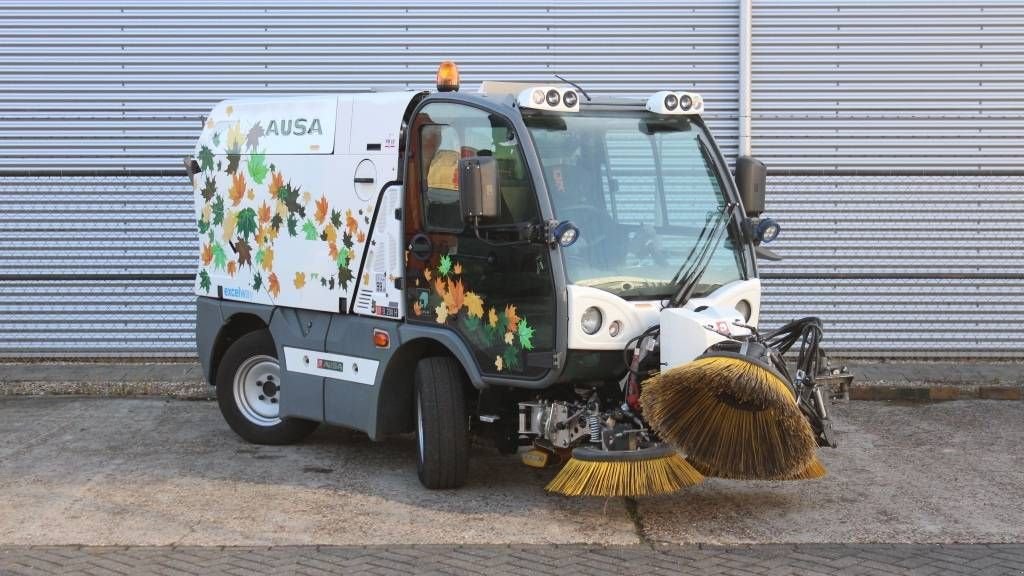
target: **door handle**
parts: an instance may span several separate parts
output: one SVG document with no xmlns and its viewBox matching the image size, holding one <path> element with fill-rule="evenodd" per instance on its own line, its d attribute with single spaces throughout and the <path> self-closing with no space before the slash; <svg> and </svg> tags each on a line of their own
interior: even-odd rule
<svg viewBox="0 0 1024 576">
<path fill-rule="evenodd" d="M 374 183 L 374 178 L 372 177 L 355 177 L 354 179 L 354 183 L 366 184 L 370 184 Z"/>
<path fill-rule="evenodd" d="M 408 249 L 412 256 L 418 260 L 426 262 L 429 259 L 432 253 L 432 243 L 429 237 L 425 234 L 419 233 L 412 237 L 409 244 Z"/>
</svg>

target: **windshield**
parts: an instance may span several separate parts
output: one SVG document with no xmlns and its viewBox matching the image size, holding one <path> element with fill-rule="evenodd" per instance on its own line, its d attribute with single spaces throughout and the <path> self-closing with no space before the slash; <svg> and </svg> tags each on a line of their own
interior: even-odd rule
<svg viewBox="0 0 1024 576">
<path fill-rule="evenodd" d="M 714 226 L 714 221 L 726 204 L 723 186 L 706 151 L 698 138 L 700 128 L 683 116 L 665 117 L 642 111 L 612 111 L 556 115 L 548 113 L 523 115 L 537 149 L 557 219 L 573 221 L 581 231 L 578 242 L 564 250 L 569 282 L 602 289 L 628 299 L 669 299 L 679 288 L 680 280 L 672 281 L 698 243 L 703 231 Z M 709 265 L 693 296 L 701 297 L 725 284 L 745 277 L 741 251 L 731 232 L 712 254 Z"/>
</svg>

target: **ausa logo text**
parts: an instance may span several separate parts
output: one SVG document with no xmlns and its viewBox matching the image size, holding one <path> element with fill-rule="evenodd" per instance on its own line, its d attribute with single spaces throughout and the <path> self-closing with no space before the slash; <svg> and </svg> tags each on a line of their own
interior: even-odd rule
<svg viewBox="0 0 1024 576">
<path fill-rule="evenodd" d="M 266 131 L 267 135 L 281 136 L 296 135 L 294 136 L 311 135 L 322 135 L 322 128 L 319 118 L 314 118 L 311 120 L 304 118 L 271 120 Z"/>
</svg>

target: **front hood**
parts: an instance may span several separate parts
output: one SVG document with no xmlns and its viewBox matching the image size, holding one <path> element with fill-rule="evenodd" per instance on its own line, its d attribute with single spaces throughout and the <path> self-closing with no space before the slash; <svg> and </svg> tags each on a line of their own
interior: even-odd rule
<svg viewBox="0 0 1024 576">
<path fill-rule="evenodd" d="M 567 289 L 568 311 L 568 348 L 574 350 L 622 350 L 630 340 L 638 336 L 647 329 L 659 323 L 662 309 L 667 301 L 663 300 L 645 301 L 628 301 L 606 291 L 585 286 L 569 285 Z M 706 316 L 711 323 L 724 319 L 712 317 L 715 310 L 735 311 L 736 306 L 742 299 L 750 303 L 751 317 L 748 323 L 756 327 L 759 315 L 761 286 L 758 278 L 746 280 L 738 280 L 725 285 L 701 298 L 693 298 L 684 305 L 683 309 L 697 312 Z M 583 312 L 593 305 L 602 311 L 602 325 L 595 334 L 589 335 L 582 330 L 581 323 Z M 609 326 L 616 321 L 621 322 L 621 329 L 615 337 L 609 335 Z"/>
</svg>

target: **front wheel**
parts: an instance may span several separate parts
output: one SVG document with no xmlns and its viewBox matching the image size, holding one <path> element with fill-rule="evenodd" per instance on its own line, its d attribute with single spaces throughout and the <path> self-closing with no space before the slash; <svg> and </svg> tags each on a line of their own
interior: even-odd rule
<svg viewBox="0 0 1024 576">
<path fill-rule="evenodd" d="M 244 335 L 230 345 L 218 367 L 216 381 L 216 390 L 219 407 L 225 419 L 233 431 L 247 441 L 256 444 L 277 445 L 294 443 L 304 438 L 314 431 L 319 424 L 310 421 L 280 417 L 281 369 L 273 339 L 267 331 L 261 330 Z"/>
<path fill-rule="evenodd" d="M 421 359 L 417 365 L 415 375 L 415 406 L 417 449 L 417 468 L 419 479 L 424 486 L 431 489 L 446 489 L 457 488 L 465 484 L 468 467 L 468 430 L 464 396 L 465 377 L 460 365 L 452 357 L 432 357 Z"/>
</svg>

